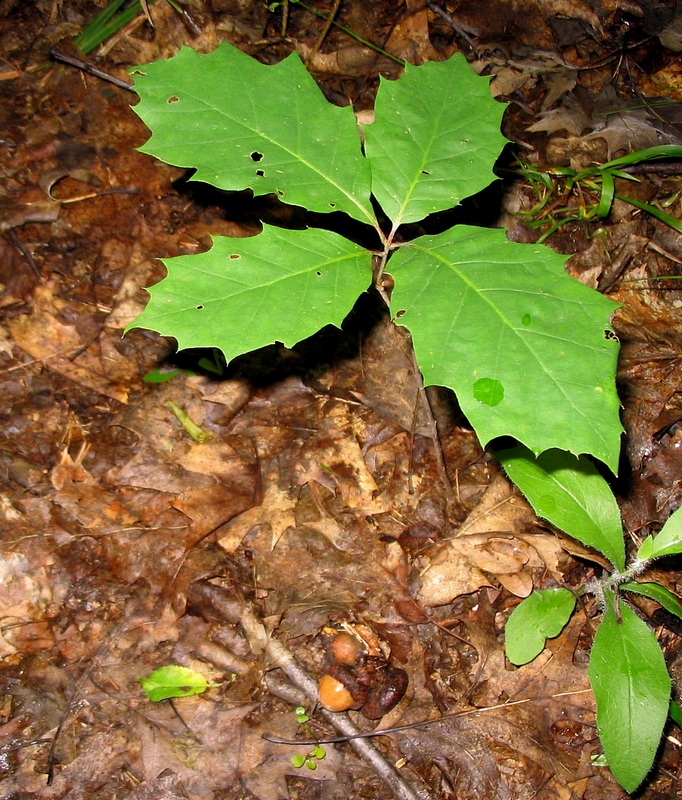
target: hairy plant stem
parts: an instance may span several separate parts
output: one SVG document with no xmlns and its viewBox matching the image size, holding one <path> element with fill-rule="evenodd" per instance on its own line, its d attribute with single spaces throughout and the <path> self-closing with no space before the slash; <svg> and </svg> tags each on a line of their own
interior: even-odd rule
<svg viewBox="0 0 682 800">
<path fill-rule="evenodd" d="M 597 579 L 593 579 L 577 590 L 578 595 L 590 594 L 597 595 L 603 595 L 603 590 L 609 590 L 614 592 L 618 592 L 620 586 L 625 583 L 633 579 L 648 569 L 654 559 L 646 560 L 635 559 L 628 568 L 621 572 L 616 570 L 604 577 Z"/>
</svg>

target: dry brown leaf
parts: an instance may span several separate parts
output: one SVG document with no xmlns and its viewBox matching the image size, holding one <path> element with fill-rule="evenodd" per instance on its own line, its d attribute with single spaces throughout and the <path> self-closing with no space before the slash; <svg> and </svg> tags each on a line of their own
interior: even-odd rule
<svg viewBox="0 0 682 800">
<path fill-rule="evenodd" d="M 62 203 L 58 201 L 47 199 L 41 194 L 40 199 L 20 201 L 13 197 L 0 196 L 0 212 L 2 216 L 0 223 L 0 232 L 4 232 L 14 227 L 18 227 L 33 222 L 54 222 L 59 216 Z"/>
<path fill-rule="evenodd" d="M 439 61 L 442 57 L 431 43 L 429 34 L 428 7 L 420 0 L 406 0 L 406 14 L 402 16 L 385 45 L 384 49 L 414 64 L 419 65 L 429 61 Z"/>
<path fill-rule="evenodd" d="M 128 397 L 128 388 L 111 380 L 107 371 L 107 364 L 100 357 L 95 344 L 80 352 L 84 343 L 75 325 L 62 323 L 57 315 L 67 304 L 54 296 L 56 284 L 48 282 L 37 287 L 35 291 L 33 312 L 9 320 L 7 325 L 16 344 L 33 358 L 44 362 L 48 368 L 81 385 L 126 404 Z"/>
<path fill-rule="evenodd" d="M 377 58 L 377 53 L 369 48 L 361 45 L 351 45 L 326 54 L 318 50 L 310 59 L 312 47 L 304 42 L 297 40 L 294 44 L 302 60 L 306 62 L 309 68 L 315 72 L 338 74 L 352 76 L 360 76 L 366 74 L 374 68 Z"/>
<path fill-rule="evenodd" d="M 577 103 L 568 103 L 568 97 L 561 107 L 547 111 L 539 112 L 538 120 L 527 128 L 527 132 L 542 132 L 553 133 L 562 130 L 574 136 L 579 136 L 583 131 L 592 127 L 592 122 L 590 118 Z"/>
<path fill-rule="evenodd" d="M 12 552 L 0 559 L 0 617 L 4 623 L 0 634 L 0 658 L 5 658 L 17 651 L 17 638 L 21 633 L 21 628 L 31 620 L 40 620 L 44 617 L 52 596 L 51 583 L 49 579 L 49 570 L 47 565 L 32 565 L 24 555 Z"/>
<path fill-rule="evenodd" d="M 413 431 L 424 436 L 432 436 L 432 426 L 421 401 L 417 405 L 417 399 L 421 384 L 421 377 L 415 367 L 414 355 L 410 338 L 405 331 L 387 318 L 377 323 L 363 341 L 362 352 L 362 368 L 359 375 L 355 374 L 352 379 L 357 388 L 351 394 L 382 418 L 398 424 L 405 431 Z M 416 421 L 415 409 L 418 405 Z"/>
<path fill-rule="evenodd" d="M 378 487 L 371 472 L 368 468 L 360 446 L 354 434 L 352 421 L 349 417 L 347 403 L 334 400 L 325 404 L 320 430 L 310 449 L 314 453 L 314 457 L 306 459 L 299 469 L 298 485 L 302 485 L 312 480 L 328 488 L 338 490 L 345 507 L 366 515 L 379 514 L 384 513 L 387 509 L 385 500 L 378 493 Z"/>
<path fill-rule="evenodd" d="M 584 138 L 588 139 L 602 138 L 607 142 L 609 160 L 613 157 L 616 152 L 623 151 L 629 152 L 656 146 L 675 143 L 676 139 L 671 130 L 662 130 L 662 126 L 646 111 L 635 110 L 611 115 L 607 118 L 606 124 L 596 129 Z"/>
<path fill-rule="evenodd" d="M 531 594 L 534 588 L 532 576 L 527 572 L 518 572 L 510 574 L 500 574 L 496 576 L 501 585 L 511 593 L 518 597 L 525 598 Z"/>
<path fill-rule="evenodd" d="M 519 69 L 512 67 L 500 67 L 495 73 L 491 86 L 491 90 L 494 97 L 502 96 L 506 97 L 523 88 L 530 89 L 537 83 L 537 76 L 530 71 Z"/>
<path fill-rule="evenodd" d="M 406 738 L 403 747 L 409 756 L 427 761 L 437 756 L 449 775 L 457 775 L 457 785 L 462 797 L 540 797 L 555 800 L 569 797 L 564 786 L 566 779 L 575 777 L 579 764 L 586 762 L 595 746 L 593 699 L 585 669 L 573 663 L 572 657 L 584 624 L 584 618 L 576 614 L 561 635 L 548 643 L 548 648 L 531 663 L 517 669 L 510 669 L 493 631 L 473 625 L 467 627 L 467 637 L 482 657 L 472 668 L 477 686 L 475 705 L 471 714 L 444 720 L 437 725 L 417 729 Z M 566 747 L 561 735 L 564 725 L 579 746 L 577 751 Z M 613 800 L 621 794 L 598 794 Z"/>
<path fill-rule="evenodd" d="M 483 586 L 494 585 L 491 575 L 516 594 L 525 597 L 529 592 L 529 579 L 510 577 L 521 574 L 524 569 L 545 566 L 558 577 L 558 557 L 562 547 L 559 540 L 551 534 L 527 532 L 535 525 L 536 520 L 531 508 L 501 473 L 491 483 L 480 502 L 461 526 L 455 537 L 435 547 L 424 560 L 420 574 L 421 584 L 418 600 L 426 606 L 437 606 L 449 603 L 458 595 L 471 593 Z"/>
<path fill-rule="evenodd" d="M 258 725 L 243 726 L 239 753 L 240 777 L 252 795 L 261 800 L 278 800 L 290 794 L 286 791 L 286 776 L 291 775 L 302 776 L 301 770 L 293 767 L 291 763 L 291 756 L 296 753 L 304 755 L 312 749 L 308 746 L 277 745 L 262 738 L 264 733 L 293 737 L 296 733 L 297 727 L 293 710 L 285 712 L 278 712 L 270 715 Z M 326 781 L 336 780 L 336 773 L 341 767 L 342 757 L 336 748 L 327 746 L 325 758 L 317 762 L 317 768 L 313 771 L 305 769 L 305 778 Z"/>
<path fill-rule="evenodd" d="M 273 549 L 289 527 L 294 527 L 296 522 L 295 513 L 296 500 L 291 496 L 290 491 L 281 489 L 278 484 L 278 474 L 274 470 L 263 477 L 264 492 L 261 504 L 250 509 L 240 514 L 223 525 L 216 531 L 218 542 L 228 553 L 234 552 L 248 534 L 254 527 L 262 525 L 268 526 L 271 532 L 271 548 Z"/>
<path fill-rule="evenodd" d="M 576 70 L 566 68 L 555 72 L 550 72 L 544 76 L 544 81 L 547 93 L 543 101 L 542 107 L 543 111 L 550 108 L 562 97 L 576 86 L 578 74 Z"/>
<path fill-rule="evenodd" d="M 188 697 L 178 701 L 177 713 L 169 706 L 158 704 L 147 710 L 152 722 L 159 721 L 152 725 L 145 714 L 136 718 L 141 744 L 141 752 L 145 783 L 153 786 L 162 776 L 170 774 L 189 796 L 196 798 L 212 797 L 211 784 L 217 780 L 223 785 L 230 785 L 238 768 L 240 739 L 240 731 L 250 729 L 243 722 L 245 716 L 254 708 L 253 704 L 245 704 L 231 709 L 225 707 L 225 703 L 202 697 Z M 178 727 L 178 712 L 187 726 L 184 730 Z M 168 796 L 164 793 L 156 796 Z"/>
</svg>

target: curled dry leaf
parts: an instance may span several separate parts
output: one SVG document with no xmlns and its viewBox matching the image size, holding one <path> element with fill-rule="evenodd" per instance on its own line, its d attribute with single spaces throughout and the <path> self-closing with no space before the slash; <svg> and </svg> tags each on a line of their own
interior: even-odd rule
<svg viewBox="0 0 682 800">
<path fill-rule="evenodd" d="M 434 547 L 423 560 L 419 601 L 426 606 L 446 605 L 459 595 L 472 593 L 481 587 L 499 582 L 519 596 L 526 597 L 532 587 L 526 579 L 517 577 L 528 568 L 545 566 L 559 578 L 558 557 L 561 550 L 560 540 L 552 534 L 527 533 L 537 523 L 530 507 L 503 476 L 499 475 L 486 491 L 481 501 L 461 527 L 456 536 Z"/>
</svg>

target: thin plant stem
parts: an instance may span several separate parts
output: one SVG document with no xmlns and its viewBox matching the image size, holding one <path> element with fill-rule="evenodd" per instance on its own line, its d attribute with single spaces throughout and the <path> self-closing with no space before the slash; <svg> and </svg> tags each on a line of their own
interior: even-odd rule
<svg viewBox="0 0 682 800">
<path fill-rule="evenodd" d="M 335 0 L 333 8 L 331 10 L 322 30 L 306 58 L 306 64 L 310 64 L 315 55 L 316 55 L 334 23 L 334 20 L 339 10 L 341 4 L 341 0 Z"/>
<path fill-rule="evenodd" d="M 389 59 L 397 63 L 401 66 L 405 65 L 404 60 L 387 52 L 375 44 L 363 38 L 350 29 L 332 20 L 333 25 L 345 33 L 353 38 L 361 44 L 371 49 Z M 316 9 L 307 5 L 299 0 L 296 0 L 297 4 L 314 15 L 326 20 L 327 16 Z"/>
</svg>

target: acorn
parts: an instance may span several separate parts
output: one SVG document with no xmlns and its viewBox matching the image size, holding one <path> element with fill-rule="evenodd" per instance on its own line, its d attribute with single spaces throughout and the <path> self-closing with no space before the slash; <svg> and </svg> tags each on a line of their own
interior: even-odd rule
<svg viewBox="0 0 682 800">
<path fill-rule="evenodd" d="M 355 664 L 363 650 L 363 646 L 357 638 L 348 632 L 342 631 L 335 635 L 331 642 L 330 648 L 332 656 L 336 662 L 351 666 Z"/>
<path fill-rule="evenodd" d="M 330 675 L 323 675 L 318 684 L 319 702 L 328 710 L 336 712 L 347 711 L 355 706 L 356 702 L 346 687 L 338 680 Z"/>
</svg>

